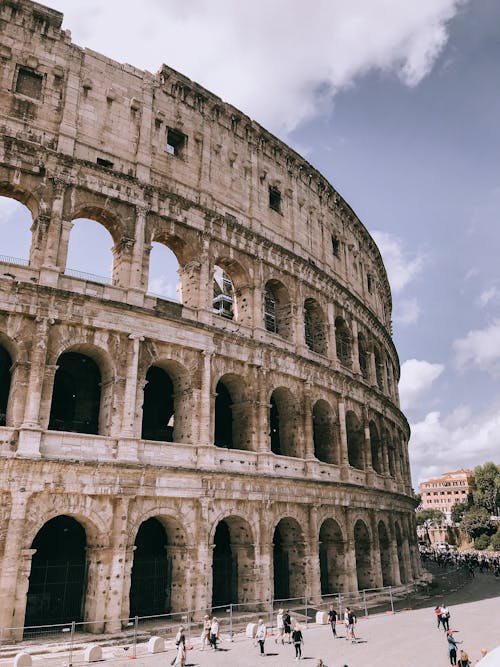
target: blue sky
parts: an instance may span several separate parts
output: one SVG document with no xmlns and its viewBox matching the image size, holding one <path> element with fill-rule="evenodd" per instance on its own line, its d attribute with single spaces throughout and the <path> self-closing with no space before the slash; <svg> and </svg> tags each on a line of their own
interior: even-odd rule
<svg viewBox="0 0 500 667">
<path fill-rule="evenodd" d="M 143 0 L 141 16 L 133 0 L 89 0 L 84 4 L 69 0 L 53 0 L 47 4 L 65 13 L 64 27 L 71 29 L 74 42 L 154 73 L 164 61 L 238 107 L 293 146 L 318 168 L 347 200 L 376 239 L 386 263 L 393 291 L 394 336 L 402 364 L 401 399 L 412 428 L 410 451 L 414 484 L 434 474 L 491 460 L 500 461 L 500 263 L 498 259 L 500 239 L 500 4 L 495 0 L 306 0 L 279 0 L 236 3 L 226 0 Z M 68 265 L 102 275 L 109 271 L 111 237 L 103 239 L 106 252 L 102 258 L 70 252 Z M 154 249 L 152 290 L 175 298 L 175 276 L 163 275 L 160 250 Z M 9 222 L 14 214 L 6 201 L 0 199 L 0 223 Z M 78 222 L 72 235 L 90 239 L 83 222 Z M 15 247 L 0 252 L 17 256 Z"/>
</svg>

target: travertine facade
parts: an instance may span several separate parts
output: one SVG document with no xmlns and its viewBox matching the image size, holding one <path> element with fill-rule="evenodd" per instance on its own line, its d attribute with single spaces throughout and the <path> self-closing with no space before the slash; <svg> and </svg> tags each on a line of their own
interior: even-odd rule
<svg viewBox="0 0 500 667">
<path fill-rule="evenodd" d="M 129 614 L 208 608 L 213 604 L 307 595 L 317 601 L 321 594 L 411 582 L 420 576 L 407 449 L 409 429 L 398 403 L 399 361 L 390 335 L 391 295 L 378 248 L 354 213 L 327 181 L 301 157 L 234 108 L 168 67 L 152 75 L 72 44 L 59 13 L 27 0 L 0 1 L 0 194 L 23 202 L 33 215 L 29 264 L 0 263 L 1 414 L 0 535 L 0 628 L 69 619 L 102 620 L 104 629 L 115 630 Z M 112 284 L 104 285 L 64 273 L 72 221 L 85 216 L 107 227 L 114 240 Z M 147 295 L 149 252 L 154 241 L 167 245 L 178 258 L 183 305 Z"/>
</svg>

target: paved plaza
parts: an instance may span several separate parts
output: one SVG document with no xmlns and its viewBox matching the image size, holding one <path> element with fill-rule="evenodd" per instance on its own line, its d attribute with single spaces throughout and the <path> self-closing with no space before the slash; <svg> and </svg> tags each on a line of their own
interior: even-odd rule
<svg viewBox="0 0 500 667">
<path fill-rule="evenodd" d="M 328 667 L 415 667 L 449 665 L 445 633 L 437 629 L 433 609 L 439 600 L 434 599 L 424 608 L 399 612 L 394 615 L 381 614 L 359 619 L 357 629 L 358 643 L 353 644 L 343 638 L 334 640 L 329 626 L 310 625 L 304 632 L 303 665 L 315 667 L 320 657 Z M 482 646 L 490 650 L 500 644 L 500 580 L 490 575 L 479 575 L 462 589 L 446 595 L 446 601 L 452 614 L 450 626 L 455 632 L 455 637 L 469 654 L 473 665 L 479 659 Z M 251 667 L 261 664 L 271 667 L 284 667 L 295 663 L 293 646 L 277 646 L 271 636 L 265 641 L 266 656 L 262 659 L 254 642 L 241 635 L 236 635 L 233 642 L 223 638 L 218 651 L 200 651 L 198 638 L 192 639 L 193 649 L 187 652 L 187 665 L 194 667 Z M 136 660 L 130 660 L 129 652 L 118 646 L 104 647 L 104 664 L 114 667 L 162 667 L 169 665 L 175 652 L 171 641 L 165 653 L 154 655 L 145 655 L 145 645 L 139 645 Z M 68 664 L 68 655 L 33 655 L 33 667 L 63 667 Z M 83 654 L 77 651 L 73 656 L 72 665 L 83 664 Z M 2 659 L 0 665 L 13 665 L 13 659 Z M 338 626 L 340 636 L 344 636 L 343 626 Z"/>
</svg>

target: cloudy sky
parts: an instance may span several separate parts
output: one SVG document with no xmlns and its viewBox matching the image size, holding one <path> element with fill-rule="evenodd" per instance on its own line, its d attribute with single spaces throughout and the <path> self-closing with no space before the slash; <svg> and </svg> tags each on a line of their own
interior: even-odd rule
<svg viewBox="0 0 500 667">
<path fill-rule="evenodd" d="M 230 0 L 142 0 L 138 16 L 136 0 L 44 0 L 46 4 L 63 11 L 74 42 L 155 73 L 164 61 L 235 105 L 290 144 L 322 172 L 354 208 L 379 245 L 389 273 L 394 299 L 394 333 L 402 364 L 401 401 L 412 428 L 410 447 L 414 486 L 422 479 L 445 471 L 500 458 L 500 4 L 497 0 L 259 0 L 243 3 Z M 162 273 L 159 259 L 149 289 L 175 297 L 175 283 Z M 68 265 L 100 274 L 107 271 L 72 250 Z M 0 223 L 8 223 L 15 214 L 9 203 L 0 199 Z M 91 239 L 82 222 L 75 225 L 75 234 Z M 2 252 L 17 256 L 14 238 Z"/>
</svg>

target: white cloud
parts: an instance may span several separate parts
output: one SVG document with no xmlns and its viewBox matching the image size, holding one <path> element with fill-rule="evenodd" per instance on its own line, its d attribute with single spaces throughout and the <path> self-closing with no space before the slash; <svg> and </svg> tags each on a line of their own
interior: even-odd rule
<svg viewBox="0 0 500 667">
<path fill-rule="evenodd" d="M 148 291 L 149 293 L 165 297 L 172 300 L 179 301 L 179 289 L 178 284 L 171 281 L 165 276 L 158 276 L 153 278 L 149 282 Z"/>
<path fill-rule="evenodd" d="M 429 412 L 422 421 L 411 424 L 410 455 L 414 483 L 417 484 L 421 481 L 442 473 L 463 467 L 472 468 L 489 460 L 499 461 L 500 441 L 500 413 L 498 400 L 483 412 L 472 416 L 469 406 L 460 406 L 446 417 L 437 412 Z"/>
<path fill-rule="evenodd" d="M 394 323 L 404 326 L 416 323 L 420 314 L 420 307 L 416 299 L 412 298 L 413 299 L 402 299 L 395 304 L 394 313 Z"/>
<path fill-rule="evenodd" d="M 481 293 L 479 297 L 478 302 L 481 307 L 484 307 L 493 300 L 497 300 L 500 295 L 499 291 L 494 285 Z"/>
<path fill-rule="evenodd" d="M 12 198 L 0 197 L 0 224 L 3 224 L 9 221 L 13 218 L 15 214 L 24 208 L 21 204 Z"/>
<path fill-rule="evenodd" d="M 246 3 L 229 0 L 193 0 L 189 2 L 174 0 L 144 0 L 138 13 L 135 0 L 89 0 L 85 3 L 76 3 L 72 0 L 49 0 L 50 5 L 65 12 L 65 26 L 71 30 L 75 41 L 121 61 L 156 72 L 163 61 L 200 83 L 277 132 L 286 133 L 303 120 L 316 115 L 329 104 L 335 93 L 349 85 L 358 77 L 372 70 L 394 72 L 407 86 L 415 86 L 429 73 L 447 41 L 447 25 L 466 0 L 420 0 L 416 2 L 396 0 L 314 0 L 309 3 L 298 0 L 256 0 Z"/>
<path fill-rule="evenodd" d="M 382 256 L 392 290 L 394 294 L 399 294 L 423 269 L 426 257 L 420 252 L 411 253 L 403 248 L 403 243 L 401 239 L 389 233 L 376 230 L 371 233 L 378 246 Z"/>
<path fill-rule="evenodd" d="M 497 320 L 485 328 L 469 331 L 465 337 L 456 340 L 453 344 L 453 349 L 455 353 L 455 364 L 459 370 L 463 370 L 467 368 L 474 367 L 487 372 L 494 377 L 500 377 L 500 320 Z"/>
<path fill-rule="evenodd" d="M 404 362 L 401 367 L 401 375 L 399 385 L 399 390 L 401 405 L 403 410 L 408 410 L 417 407 L 418 400 L 430 389 L 434 381 L 440 376 L 444 369 L 444 364 L 432 363 L 423 360 L 411 359 Z"/>
</svg>

